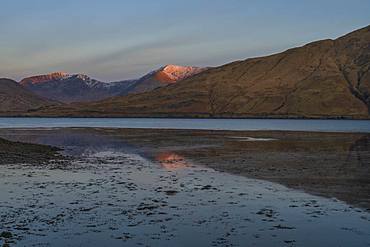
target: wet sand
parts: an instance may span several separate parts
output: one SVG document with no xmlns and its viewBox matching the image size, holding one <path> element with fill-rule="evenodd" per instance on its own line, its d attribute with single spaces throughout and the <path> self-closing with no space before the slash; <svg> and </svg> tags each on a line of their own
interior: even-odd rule
<svg viewBox="0 0 370 247">
<path fill-rule="evenodd" d="M 12 232 L 12 237 L 6 242 L 16 246 L 36 246 L 50 244 L 54 246 L 74 246 L 88 243 L 92 246 L 107 244 L 111 246 L 247 246 L 283 246 L 370 246 L 369 174 L 369 134 L 282 132 L 254 132 L 120 129 L 72 129 L 0 130 L 0 136 L 11 140 L 51 145 L 63 149 L 62 154 L 70 158 L 70 163 L 64 165 L 63 169 L 56 169 L 43 165 L 1 165 L 0 228 L 4 232 Z M 319 237 L 324 232 L 326 237 Z"/>
</svg>

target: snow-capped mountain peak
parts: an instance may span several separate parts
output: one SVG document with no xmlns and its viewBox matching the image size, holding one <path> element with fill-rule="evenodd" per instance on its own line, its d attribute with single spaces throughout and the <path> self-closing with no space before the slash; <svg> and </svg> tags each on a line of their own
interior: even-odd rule
<svg viewBox="0 0 370 247">
<path fill-rule="evenodd" d="M 20 81 L 20 84 L 24 86 L 29 85 L 33 85 L 43 83 L 54 80 L 60 80 L 66 78 L 68 78 L 70 75 L 68 73 L 62 72 L 53 72 L 53 73 L 41 75 L 38 75 L 25 78 Z"/>
<path fill-rule="evenodd" d="M 205 68 L 186 66 L 180 66 L 170 64 L 162 67 L 136 80 L 127 80 L 115 82 L 104 82 L 90 78 L 90 77 L 84 74 L 70 74 L 63 72 L 56 72 L 44 75 L 33 76 L 24 79 L 19 83 L 23 86 L 42 97 L 67 103 L 74 102 L 79 102 L 99 100 L 118 95 L 126 95 L 132 93 L 137 93 L 150 91 L 156 88 L 161 87 L 178 82 L 205 70 Z"/>
<path fill-rule="evenodd" d="M 170 64 L 163 66 L 163 67 L 156 71 L 155 76 L 158 81 L 168 83 L 173 83 L 182 80 L 199 73 L 205 70 L 205 68 L 196 67 L 188 66 L 182 66 Z"/>
</svg>

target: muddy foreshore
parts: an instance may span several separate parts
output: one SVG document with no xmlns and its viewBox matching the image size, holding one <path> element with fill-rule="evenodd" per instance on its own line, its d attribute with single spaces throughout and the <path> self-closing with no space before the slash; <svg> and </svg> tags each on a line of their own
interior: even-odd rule
<svg viewBox="0 0 370 247">
<path fill-rule="evenodd" d="M 46 145 L 34 144 L 18 142 L 14 142 L 10 141 L 0 138 L 0 165 L 9 164 L 45 164 L 51 162 L 51 161 L 56 162 L 61 161 L 65 159 L 60 153 L 57 153 L 62 150 L 59 148 Z"/>
<path fill-rule="evenodd" d="M 291 188 L 300 189 L 310 193 L 327 197 L 335 197 L 350 204 L 370 209 L 370 134 L 352 133 L 329 133 L 266 131 L 217 131 L 129 129 L 77 128 L 65 129 L 11 130 L 0 130 L 0 136 L 10 140 L 50 145 L 62 148 L 68 145 L 63 142 L 63 136 L 76 134 L 97 137 L 97 142 L 89 140 L 91 146 L 104 145 L 104 139 L 114 140 L 115 145 L 119 147 L 127 146 L 139 150 L 145 158 L 164 163 L 182 163 L 191 162 L 192 164 L 210 167 L 220 171 L 279 183 Z M 55 156 L 57 149 L 52 147 L 9 142 L 0 140 L 1 149 L 0 153 L 1 163 L 9 163 L 18 162 L 35 164 L 62 157 Z"/>
</svg>

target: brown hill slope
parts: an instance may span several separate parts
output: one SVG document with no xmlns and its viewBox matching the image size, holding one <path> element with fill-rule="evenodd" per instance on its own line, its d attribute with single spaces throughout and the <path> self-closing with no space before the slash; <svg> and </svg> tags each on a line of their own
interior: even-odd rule
<svg viewBox="0 0 370 247">
<path fill-rule="evenodd" d="M 86 104 L 71 105 L 68 109 L 52 109 L 38 113 L 53 115 L 57 111 L 59 115 L 110 116 L 191 116 L 248 117 L 330 117 L 369 118 L 370 98 L 370 25 L 337 39 L 318 41 L 271 56 L 249 59 L 210 69 L 173 85 L 157 89 L 151 92 L 121 97 L 116 97 L 103 101 Z"/>
<path fill-rule="evenodd" d="M 21 112 L 25 112 L 49 105 L 56 104 L 58 103 L 50 101 L 44 99 L 37 96 L 31 92 L 25 89 L 16 82 L 12 80 L 8 79 L 0 78 L 0 115 L 11 115 L 18 114 Z"/>
</svg>

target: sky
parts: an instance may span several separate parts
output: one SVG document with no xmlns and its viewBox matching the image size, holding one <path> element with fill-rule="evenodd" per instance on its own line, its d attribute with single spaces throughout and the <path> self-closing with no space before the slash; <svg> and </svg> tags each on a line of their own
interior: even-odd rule
<svg viewBox="0 0 370 247">
<path fill-rule="evenodd" d="M 370 0 L 364 0 L 199 0 L 34 0 L 0 0 L 0 76 L 19 80 L 25 76 L 61 71 L 71 73 L 83 73 L 101 81 L 115 81 L 140 77 L 144 74 L 167 64 L 202 66 L 217 66 L 233 61 L 280 52 L 292 47 L 299 46 L 319 39 L 335 38 L 359 28 L 370 25 Z"/>
</svg>

